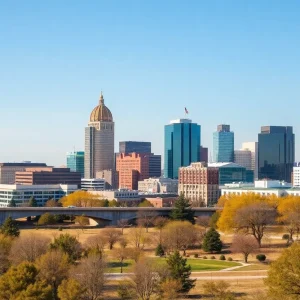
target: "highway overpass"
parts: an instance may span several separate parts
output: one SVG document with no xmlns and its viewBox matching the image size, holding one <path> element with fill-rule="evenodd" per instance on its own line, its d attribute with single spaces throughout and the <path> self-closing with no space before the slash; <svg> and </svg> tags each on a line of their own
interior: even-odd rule
<svg viewBox="0 0 300 300">
<path fill-rule="evenodd" d="M 17 219 L 32 216 L 39 216 L 45 213 L 48 213 L 56 215 L 70 215 L 77 216 L 84 215 L 93 219 L 98 223 L 102 225 L 117 225 L 119 220 L 123 219 L 132 220 L 136 219 L 139 214 L 152 214 L 156 216 L 169 216 L 172 209 L 171 207 L 165 208 L 156 208 L 148 207 L 144 208 L 134 207 L 94 207 L 78 207 L 74 208 L 52 207 L 8 207 L 6 208 L 0 208 L 0 225 L 4 222 L 6 218 L 10 216 L 14 219 Z M 195 213 L 195 216 L 211 216 L 218 208 L 194 208 L 192 209 Z"/>
</svg>

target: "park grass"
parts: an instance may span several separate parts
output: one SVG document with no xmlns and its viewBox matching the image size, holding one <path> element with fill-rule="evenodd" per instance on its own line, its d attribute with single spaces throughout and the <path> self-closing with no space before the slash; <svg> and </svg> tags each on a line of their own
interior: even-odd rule
<svg viewBox="0 0 300 300">
<path fill-rule="evenodd" d="M 264 270 L 268 270 L 269 266 L 265 264 L 255 264 L 246 266 L 236 269 L 232 270 L 233 271 L 255 271 Z"/>
<path fill-rule="evenodd" d="M 217 271 L 232 267 L 239 266 L 241 266 L 241 264 L 236 262 L 231 262 L 215 260 L 195 259 L 187 259 L 187 264 L 191 265 L 191 268 L 192 272 L 211 271 Z M 115 260 L 110 260 L 108 263 L 108 273 L 120 273 L 121 264 L 119 261 Z M 123 265 L 123 272 L 125 273 L 129 272 L 132 272 L 133 267 L 134 263 L 133 260 L 124 260 Z M 162 264 L 162 265 L 166 264 L 166 259 L 164 258 L 152 258 L 154 257 L 150 258 L 155 264 Z"/>
</svg>

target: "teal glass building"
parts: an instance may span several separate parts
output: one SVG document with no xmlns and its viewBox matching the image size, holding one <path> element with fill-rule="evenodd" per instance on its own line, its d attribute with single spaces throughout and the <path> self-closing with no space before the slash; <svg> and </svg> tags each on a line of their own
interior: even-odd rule
<svg viewBox="0 0 300 300">
<path fill-rule="evenodd" d="M 71 169 L 69 170 L 76 172 L 80 172 L 83 179 L 84 175 L 84 151 L 75 151 L 73 152 L 68 152 L 67 155 L 67 167 Z"/>
<path fill-rule="evenodd" d="M 216 162 L 233 162 L 234 160 L 234 133 L 230 131 L 230 125 L 226 125 L 222 124 L 223 125 L 218 125 L 217 130 L 218 131 L 213 133 L 213 161 Z"/>
<path fill-rule="evenodd" d="M 178 172 L 180 167 L 189 165 L 193 162 L 197 162 L 200 161 L 201 130 L 201 126 L 195 123 L 188 119 L 180 119 L 169 122 L 171 123 L 165 126 L 165 131 L 164 160 L 164 177 L 167 178 L 178 179 Z"/>
</svg>

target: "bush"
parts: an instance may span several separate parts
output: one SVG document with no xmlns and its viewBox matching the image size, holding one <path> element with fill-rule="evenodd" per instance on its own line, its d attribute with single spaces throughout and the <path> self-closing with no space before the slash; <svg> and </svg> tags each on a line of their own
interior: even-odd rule
<svg viewBox="0 0 300 300">
<path fill-rule="evenodd" d="M 226 260 L 225 256 L 223 255 L 221 255 L 219 259 L 223 261 Z"/>
<path fill-rule="evenodd" d="M 215 256 L 211 256 L 210 259 L 216 259 L 216 257 Z"/>
<path fill-rule="evenodd" d="M 203 259 L 207 259 L 207 257 L 205 256 L 203 256 Z"/>
<path fill-rule="evenodd" d="M 288 234 L 283 234 L 282 239 L 285 240 L 289 240 L 290 239 L 290 235 Z"/>
<path fill-rule="evenodd" d="M 258 254 L 257 256 L 256 254 L 256 259 L 261 262 L 265 261 L 266 259 L 266 255 L 262 254 Z"/>
<path fill-rule="evenodd" d="M 163 248 L 161 244 L 160 244 L 156 247 L 155 251 L 155 255 L 160 257 L 164 256 L 165 253 Z"/>
<path fill-rule="evenodd" d="M 60 225 L 58 229 L 60 231 L 62 231 L 62 227 Z"/>
<path fill-rule="evenodd" d="M 227 259 L 228 261 L 232 261 L 234 260 L 230 257 L 228 257 Z"/>
<path fill-rule="evenodd" d="M 194 258 L 198 258 L 200 256 L 197 254 L 198 253 L 194 254 Z"/>
</svg>

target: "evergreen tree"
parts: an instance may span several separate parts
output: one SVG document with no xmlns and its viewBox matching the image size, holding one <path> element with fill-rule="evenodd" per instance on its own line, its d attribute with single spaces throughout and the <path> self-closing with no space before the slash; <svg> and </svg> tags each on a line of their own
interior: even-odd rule
<svg viewBox="0 0 300 300">
<path fill-rule="evenodd" d="M 178 280 L 181 284 L 181 289 L 178 291 L 185 293 L 189 292 L 195 285 L 195 281 L 197 280 L 193 280 L 189 278 L 191 274 L 191 266 L 187 264 L 187 260 L 185 259 L 181 256 L 180 255 L 179 251 L 175 251 L 174 254 L 170 255 L 167 260 L 167 262 L 170 272 L 170 277 L 175 280 Z"/>
<path fill-rule="evenodd" d="M 206 252 L 220 252 L 222 249 L 222 243 L 220 239 L 220 235 L 214 228 L 210 228 L 206 234 L 205 234 L 202 245 L 202 249 Z"/>
<path fill-rule="evenodd" d="M 160 257 L 164 256 L 165 253 L 163 248 L 161 244 L 160 244 L 156 247 L 155 251 L 155 255 Z"/>
<path fill-rule="evenodd" d="M 176 220 L 185 221 L 183 220 L 189 221 L 193 224 L 195 223 L 194 214 L 194 213 L 191 209 L 191 207 L 189 201 L 186 199 L 185 198 L 183 194 L 181 194 L 177 200 L 176 199 L 175 204 L 173 210 L 172 210 L 170 215 L 171 219 Z"/>
<path fill-rule="evenodd" d="M 8 207 L 16 207 L 17 205 L 16 204 L 16 200 L 15 202 L 14 198 L 12 198 L 8 205 Z"/>
<path fill-rule="evenodd" d="M 37 207 L 38 205 L 36 200 L 33 196 L 31 197 L 30 198 L 28 204 L 29 207 Z"/>
<path fill-rule="evenodd" d="M 2 226 L 1 227 L 1 233 L 5 235 L 6 236 L 18 237 L 20 234 L 20 232 L 17 224 L 15 220 L 14 220 L 10 217 L 8 217 L 4 222 Z"/>
</svg>

